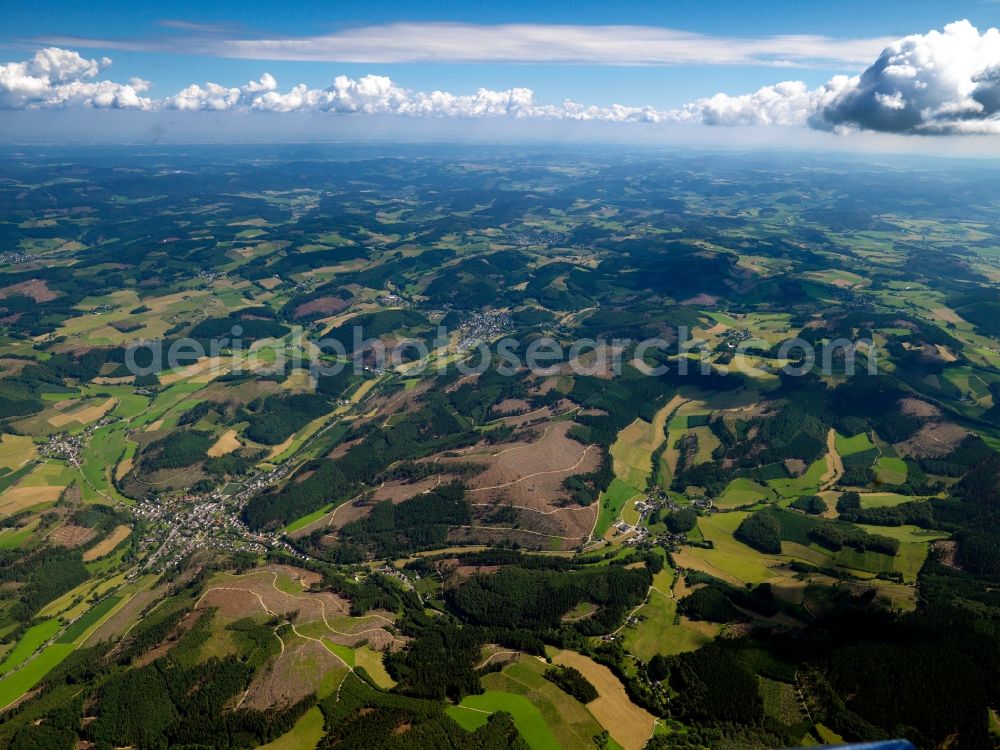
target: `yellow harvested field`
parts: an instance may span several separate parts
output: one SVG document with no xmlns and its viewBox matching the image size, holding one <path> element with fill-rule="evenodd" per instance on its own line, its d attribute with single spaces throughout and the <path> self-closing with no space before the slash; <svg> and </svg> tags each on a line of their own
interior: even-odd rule
<svg viewBox="0 0 1000 750">
<path fill-rule="evenodd" d="M 12 471 L 19 468 L 29 461 L 35 458 L 37 454 L 37 449 L 31 437 L 7 434 L 2 434 L 0 438 L 0 466 L 9 467 Z"/>
<path fill-rule="evenodd" d="M 274 458 L 281 454 L 290 447 L 296 436 L 293 434 L 280 444 L 273 446 L 268 457 L 270 458 Z"/>
<path fill-rule="evenodd" d="M 134 463 L 132 458 L 126 458 L 118 463 L 115 470 L 115 479 L 120 482 L 128 473 L 132 468 Z"/>
<path fill-rule="evenodd" d="M 227 454 L 241 447 L 241 444 L 237 437 L 236 429 L 228 429 L 207 452 L 208 456 L 214 458 Z"/>
<path fill-rule="evenodd" d="M 282 384 L 283 387 L 292 391 L 303 392 L 311 390 L 312 387 L 311 376 L 308 370 L 299 369 L 292 372 L 285 380 Z"/>
<path fill-rule="evenodd" d="M 106 415 L 118 403 L 114 397 L 106 399 L 103 403 L 88 405 L 83 408 L 71 409 L 52 416 L 47 420 L 49 424 L 55 427 L 61 427 L 76 422 L 83 424 L 94 422 Z"/>
<path fill-rule="evenodd" d="M 0 513 L 11 515 L 39 504 L 55 502 L 60 496 L 65 488 L 60 486 L 18 486 L 8 489 L 0 495 Z"/>
<path fill-rule="evenodd" d="M 356 666 L 363 667 L 371 678 L 382 688 L 387 690 L 393 688 L 396 684 L 386 670 L 383 663 L 383 652 L 373 650 L 367 646 L 361 646 L 355 650 L 355 660 Z"/>
<path fill-rule="evenodd" d="M 216 357 L 205 357 L 186 367 L 175 370 L 167 374 L 158 376 L 162 385 L 170 385 L 179 381 L 190 379 L 195 383 L 206 383 L 230 371 L 234 360 L 227 357 L 218 356 Z"/>
<path fill-rule="evenodd" d="M 938 320 L 948 323 L 960 324 L 965 322 L 956 312 L 946 307 L 938 307 L 930 310 L 933 317 Z"/>
<path fill-rule="evenodd" d="M 666 439 L 665 430 L 667 418 L 685 401 L 683 397 L 676 395 L 659 410 L 651 423 L 638 418 L 620 432 L 610 451 L 612 456 L 615 475 L 638 489 L 643 489 L 651 470 L 651 455 L 660 444 Z"/>
<path fill-rule="evenodd" d="M 587 707 L 600 724 L 609 732 L 610 736 L 626 750 L 641 750 L 653 734 L 655 717 L 630 701 L 622 684 L 608 668 L 583 655 L 576 652 L 566 650 L 558 653 L 553 658 L 553 663 L 573 667 L 581 672 L 599 693 L 599 697 L 587 704 Z"/>
<path fill-rule="evenodd" d="M 362 383 L 350 398 L 350 403 L 355 404 L 361 401 L 375 385 L 379 381 L 376 379 L 369 379 Z"/>
<path fill-rule="evenodd" d="M 126 525 L 120 525 L 113 530 L 110 535 L 105 538 L 99 543 L 84 553 L 83 560 L 87 562 L 95 560 L 108 554 L 114 550 L 120 543 L 126 539 L 131 532 L 131 527 Z"/>
<path fill-rule="evenodd" d="M 256 283 L 263 288 L 269 291 L 282 284 L 282 280 L 276 277 L 272 277 L 264 279 L 258 280 Z"/>
</svg>

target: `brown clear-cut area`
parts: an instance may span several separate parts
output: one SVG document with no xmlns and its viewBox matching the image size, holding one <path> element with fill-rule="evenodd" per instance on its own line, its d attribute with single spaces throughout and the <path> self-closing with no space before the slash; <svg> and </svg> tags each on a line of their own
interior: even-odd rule
<svg viewBox="0 0 1000 750">
<path fill-rule="evenodd" d="M 42 303 L 52 301 L 58 297 L 59 293 L 49 289 L 45 281 L 38 279 L 33 279 L 0 289 L 0 299 L 18 296 L 28 297 L 38 303 Z"/>
<path fill-rule="evenodd" d="M 290 705 L 307 696 L 319 692 L 330 671 L 342 671 L 346 677 L 347 669 L 343 661 L 318 641 L 301 639 L 289 633 L 287 637 L 288 643 L 278 657 L 255 677 L 242 701 L 241 708 L 265 710 L 274 706 Z"/>
<path fill-rule="evenodd" d="M 486 467 L 482 472 L 466 480 L 468 488 L 467 497 L 475 512 L 476 521 L 473 526 L 489 526 L 491 516 L 509 506 L 516 512 L 521 530 L 516 537 L 534 536 L 532 546 L 573 546 L 588 535 L 594 521 L 597 506 L 564 505 L 568 494 L 562 485 L 569 476 L 594 472 L 600 465 L 600 452 L 598 446 L 582 444 L 567 436 L 574 423 L 567 421 L 550 423 L 543 428 L 535 428 L 531 434 L 516 442 L 494 446 L 478 446 L 457 456 L 436 458 L 443 463 L 476 463 Z M 483 529 L 473 529 L 491 538 L 496 536 Z"/>
<path fill-rule="evenodd" d="M 325 315 L 333 314 L 344 310 L 348 305 L 348 301 L 339 297 L 329 296 L 324 296 L 307 302 L 296 307 L 292 316 L 297 318 L 316 314 Z"/>
<path fill-rule="evenodd" d="M 951 422 L 942 421 L 925 423 L 914 436 L 905 441 L 898 443 L 894 446 L 899 453 L 905 456 L 922 457 L 941 457 L 953 452 L 969 433 L 966 430 Z"/>
<path fill-rule="evenodd" d="M 88 527 L 71 524 L 63 524 L 50 533 L 49 537 L 49 541 L 53 544 L 59 545 L 70 548 L 75 548 L 81 546 L 94 538 L 96 534 L 95 530 Z"/>
<path fill-rule="evenodd" d="M 350 522 L 367 516 L 376 504 L 387 500 L 397 504 L 434 489 L 443 481 L 450 481 L 446 476 L 432 476 L 418 481 L 409 483 L 398 481 L 388 482 L 376 489 L 368 496 L 340 506 L 330 513 L 326 519 L 325 524 L 331 531 L 339 530 L 345 525 Z"/>
</svg>

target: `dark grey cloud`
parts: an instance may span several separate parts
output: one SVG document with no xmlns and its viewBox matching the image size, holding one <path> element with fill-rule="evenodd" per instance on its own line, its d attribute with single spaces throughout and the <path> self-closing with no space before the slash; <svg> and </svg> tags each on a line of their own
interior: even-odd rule
<svg viewBox="0 0 1000 750">
<path fill-rule="evenodd" d="M 810 125 L 819 128 L 850 127 L 885 132 L 915 134 L 1000 134 L 1000 32 L 994 27 L 981 33 L 968 20 L 948 24 L 943 30 L 909 36 L 888 46 L 875 62 L 810 117 Z"/>
</svg>

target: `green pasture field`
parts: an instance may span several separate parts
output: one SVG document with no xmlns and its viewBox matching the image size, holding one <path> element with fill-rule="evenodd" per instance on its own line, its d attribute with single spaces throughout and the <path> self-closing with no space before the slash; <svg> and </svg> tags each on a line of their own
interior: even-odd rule
<svg viewBox="0 0 1000 750">
<path fill-rule="evenodd" d="M 51 618 L 28 629 L 21 637 L 11 652 L 0 666 L 0 675 L 4 675 L 22 664 L 34 654 L 37 649 L 50 640 L 57 634 L 61 626 L 58 620 Z"/>
<path fill-rule="evenodd" d="M 318 706 L 314 706 L 302 715 L 290 731 L 268 744 L 262 746 L 257 750 L 314 750 L 324 735 L 324 715 Z"/>
<path fill-rule="evenodd" d="M 876 462 L 874 466 L 877 482 L 884 484 L 902 484 L 906 482 L 908 471 L 907 465 L 904 460 L 897 457 L 882 456 Z"/>
<path fill-rule="evenodd" d="M 889 492 L 878 492 L 874 493 L 861 493 L 861 508 L 889 507 L 893 507 L 900 504 L 920 499 L 916 497 Z"/>
<path fill-rule="evenodd" d="M 714 501 L 714 505 L 722 509 L 729 509 L 751 504 L 762 501 L 767 502 L 773 501 L 777 496 L 773 489 L 763 486 L 748 478 L 737 478 L 730 482 L 721 496 Z"/>
<path fill-rule="evenodd" d="M 511 714 L 521 735 L 532 750 L 560 750 L 561 746 L 546 723 L 538 706 L 527 698 L 513 693 L 489 690 L 483 694 L 466 696 L 459 705 L 448 707 L 445 712 L 468 731 L 472 731 L 484 725 L 489 715 L 497 711 L 504 711 Z"/>
<path fill-rule="evenodd" d="M 75 649 L 74 645 L 55 643 L 50 645 L 29 662 L 16 671 L 0 680 L 0 707 L 8 706 L 34 687 L 43 677 L 72 653 Z"/>
<path fill-rule="evenodd" d="M 766 484 L 786 499 L 792 498 L 803 495 L 814 494 L 820 489 L 821 477 L 827 472 L 826 457 L 819 459 L 811 464 L 802 476 L 794 478 L 769 480 Z"/>
<path fill-rule="evenodd" d="M 598 518 L 593 533 L 594 538 L 601 538 L 619 517 L 627 500 L 643 493 L 620 479 L 615 478 L 606 491 L 601 494 L 599 501 L 600 505 Z"/>
<path fill-rule="evenodd" d="M 842 456 L 846 456 L 865 451 L 875 449 L 876 447 L 867 433 L 860 433 L 852 437 L 845 437 L 838 433 L 836 434 L 836 448 L 838 453 Z"/>
<path fill-rule="evenodd" d="M 671 593 L 674 571 L 669 568 L 665 568 L 654 577 L 653 586 L 644 605 L 634 613 L 640 620 L 639 624 L 627 627 L 622 631 L 625 650 L 647 662 L 656 654 L 671 655 L 694 650 L 710 640 L 707 636 L 675 622 L 677 603 Z"/>
<path fill-rule="evenodd" d="M 122 599 L 117 596 L 109 596 L 94 606 L 67 628 L 57 641 L 57 643 L 72 643 L 86 634 L 89 629 L 95 625 L 117 605 Z"/>
</svg>

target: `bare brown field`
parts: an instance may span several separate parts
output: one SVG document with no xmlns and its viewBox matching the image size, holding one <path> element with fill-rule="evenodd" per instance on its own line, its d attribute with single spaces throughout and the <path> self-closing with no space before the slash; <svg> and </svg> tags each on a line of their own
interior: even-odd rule
<svg viewBox="0 0 1000 750">
<path fill-rule="evenodd" d="M 52 543 L 69 548 L 73 548 L 81 546 L 91 540 L 97 534 L 94 530 L 88 527 L 71 524 L 64 524 L 52 532 L 48 538 Z"/>
<path fill-rule="evenodd" d="M 351 448 L 363 441 L 363 437 L 359 437 L 351 440 L 347 440 L 339 444 L 331 451 L 327 454 L 327 458 L 334 459 L 344 456 Z"/>
<path fill-rule="evenodd" d="M 236 429 L 229 429 L 222 435 L 212 447 L 208 449 L 207 454 L 210 457 L 217 457 L 225 455 L 241 447 L 241 444 L 237 437 Z"/>
<path fill-rule="evenodd" d="M 215 608 L 221 617 L 234 620 L 252 616 L 263 611 L 266 605 L 262 605 L 256 596 L 252 588 L 241 586 L 239 587 L 209 587 L 202 595 L 196 604 L 196 608 L 207 607 Z"/>
<path fill-rule="evenodd" d="M 946 566 L 957 570 L 961 569 L 956 562 L 957 542 L 949 540 L 939 540 L 932 543 L 931 547 L 937 555 L 937 560 Z"/>
<path fill-rule="evenodd" d="M 844 473 L 844 465 L 842 459 L 837 450 L 836 445 L 836 431 L 830 427 L 827 437 L 827 453 L 825 457 L 827 469 L 820 478 L 820 484 L 823 489 L 827 489 L 835 484 Z"/>
<path fill-rule="evenodd" d="M 269 291 L 279 286 L 283 283 L 281 279 L 276 277 L 271 277 L 264 279 L 258 280 L 254 283 L 256 283 L 263 288 Z"/>
<path fill-rule="evenodd" d="M 92 383 L 99 385 L 119 385 L 130 384 L 134 382 L 136 376 L 130 375 L 126 376 L 116 377 L 98 377 L 93 379 Z"/>
<path fill-rule="evenodd" d="M 126 539 L 131 532 L 131 527 L 126 525 L 119 525 L 105 538 L 99 543 L 84 553 L 83 560 L 87 562 L 98 559 L 112 552 L 120 543 Z"/>
<path fill-rule="evenodd" d="M 598 691 L 599 697 L 586 706 L 598 721 L 625 750 L 641 750 L 652 735 L 655 723 L 655 717 L 630 701 L 622 684 L 608 668 L 576 652 L 565 650 L 556 654 L 553 658 L 553 663 L 573 667 L 579 670 Z"/>
<path fill-rule="evenodd" d="M 672 591 L 674 598 L 679 600 L 690 594 L 698 588 L 698 586 L 689 586 L 686 581 L 684 575 L 678 575 L 674 584 Z"/>
</svg>

